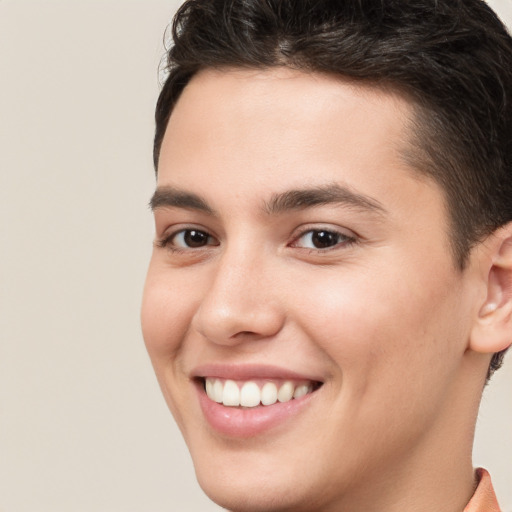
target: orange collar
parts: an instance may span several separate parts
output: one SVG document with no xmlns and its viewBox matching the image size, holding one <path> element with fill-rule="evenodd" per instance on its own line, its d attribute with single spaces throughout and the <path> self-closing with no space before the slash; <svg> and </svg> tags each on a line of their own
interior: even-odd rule
<svg viewBox="0 0 512 512">
<path fill-rule="evenodd" d="M 476 470 L 476 477 L 479 483 L 475 492 L 472 498 L 464 510 L 464 512 L 500 512 L 500 508 L 494 491 L 489 473 L 484 469 L 480 468 Z"/>
</svg>

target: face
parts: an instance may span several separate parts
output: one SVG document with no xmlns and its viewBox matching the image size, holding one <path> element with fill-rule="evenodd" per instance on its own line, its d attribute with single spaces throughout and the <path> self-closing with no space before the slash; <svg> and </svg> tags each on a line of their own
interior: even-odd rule
<svg viewBox="0 0 512 512">
<path fill-rule="evenodd" d="M 388 475 L 407 475 L 414 467 L 424 463 L 438 431 L 458 412 L 450 398 L 466 348 L 473 297 L 466 275 L 457 269 L 452 257 L 446 210 L 441 189 L 409 167 L 402 155 L 407 146 L 412 106 L 402 97 L 381 90 L 350 84 L 333 77 L 281 69 L 204 71 L 189 82 L 172 114 L 161 149 L 157 191 L 153 199 L 156 239 L 145 288 L 142 316 L 144 338 L 163 393 L 189 447 L 200 484 L 210 497 L 230 510 L 339 510 L 340 504 L 363 503 L 364 496 L 389 487 Z"/>
</svg>

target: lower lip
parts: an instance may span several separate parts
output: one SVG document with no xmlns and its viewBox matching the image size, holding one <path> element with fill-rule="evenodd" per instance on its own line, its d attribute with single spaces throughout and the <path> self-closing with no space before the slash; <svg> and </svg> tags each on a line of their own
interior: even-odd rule
<svg viewBox="0 0 512 512">
<path fill-rule="evenodd" d="M 299 399 L 295 399 L 282 403 L 278 402 L 269 406 L 261 406 L 250 408 L 228 407 L 213 401 L 208 398 L 202 385 L 197 386 L 200 406 L 205 417 L 211 427 L 220 434 L 231 437 L 245 438 L 255 436 L 283 425 L 287 421 L 301 412 L 311 401 L 312 397 L 316 392 L 305 395 Z"/>
</svg>

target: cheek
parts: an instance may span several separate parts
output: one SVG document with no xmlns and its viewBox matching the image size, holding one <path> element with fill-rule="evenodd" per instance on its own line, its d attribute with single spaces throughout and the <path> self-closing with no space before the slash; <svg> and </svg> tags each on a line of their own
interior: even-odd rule
<svg viewBox="0 0 512 512">
<path fill-rule="evenodd" d="M 184 335 L 189 325 L 192 313 L 193 299 L 190 287 L 185 286 L 177 279 L 157 263 L 151 262 L 144 289 L 141 313 L 142 330 L 146 347 L 157 372 L 159 360 L 168 361 L 175 356 L 181 346 Z"/>
<path fill-rule="evenodd" d="M 453 324 L 454 315 L 460 314 L 454 282 L 450 283 L 448 276 L 445 282 L 402 274 L 380 279 L 372 276 L 317 279 L 310 281 L 308 294 L 301 304 L 301 328 L 307 331 L 308 336 L 330 359 L 333 372 L 329 392 L 333 402 L 332 412 L 333 430 L 346 432 L 346 439 L 359 440 L 359 455 L 351 451 L 350 444 L 346 445 L 345 457 L 353 456 L 355 465 L 362 452 L 366 450 L 367 456 L 387 460 L 396 451 L 407 450 L 429 422 L 442 413 L 445 395 L 455 374 L 463 344 L 454 342 L 457 335 L 462 342 L 463 336 Z"/>
<path fill-rule="evenodd" d="M 374 384 L 382 389 L 384 384 L 391 386 L 402 386 L 405 393 L 409 385 L 422 387 L 435 371 L 446 379 L 465 347 L 464 328 L 455 320 L 464 310 L 460 303 L 459 282 L 450 274 L 441 275 L 415 268 L 407 271 L 381 273 L 348 272 L 344 275 L 326 274 L 307 282 L 308 294 L 295 289 L 295 295 L 305 297 L 300 303 L 302 328 L 308 332 L 308 336 L 325 351 L 342 374 L 346 385 L 358 387 L 360 392 L 366 392 Z M 404 381 L 410 382 L 404 387 Z"/>
<path fill-rule="evenodd" d="M 183 387 L 179 385 L 187 378 L 182 367 L 182 356 L 185 336 L 188 331 L 193 308 L 193 299 L 190 292 L 191 288 L 182 283 L 163 266 L 157 262 L 151 262 L 144 289 L 141 311 L 141 322 L 144 341 L 159 384 L 167 404 L 182 431 L 185 423 L 183 412 L 183 403 L 185 399 Z"/>
</svg>

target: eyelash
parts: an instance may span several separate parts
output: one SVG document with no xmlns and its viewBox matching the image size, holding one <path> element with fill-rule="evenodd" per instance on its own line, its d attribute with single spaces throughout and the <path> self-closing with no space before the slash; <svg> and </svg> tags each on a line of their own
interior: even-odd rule
<svg viewBox="0 0 512 512">
<path fill-rule="evenodd" d="M 357 243 L 359 239 L 355 236 L 351 236 L 332 228 L 308 228 L 299 233 L 288 246 L 306 250 L 310 253 L 324 253 L 342 247 L 348 247 Z M 165 248 L 174 253 L 182 253 L 219 245 L 214 237 L 204 230 L 192 228 L 185 228 L 176 231 L 157 241 L 157 246 L 161 248 Z M 323 248 L 307 247 L 300 247 L 297 243 L 300 239 L 309 234 L 313 235 L 314 233 L 318 234 L 323 233 L 330 236 L 333 235 L 338 238 L 338 242 L 332 245 Z M 217 243 L 208 243 L 195 247 L 181 247 L 173 244 L 173 240 L 182 233 L 185 237 L 186 233 L 195 232 L 207 237 L 207 241 L 215 240 Z"/>
</svg>

